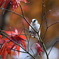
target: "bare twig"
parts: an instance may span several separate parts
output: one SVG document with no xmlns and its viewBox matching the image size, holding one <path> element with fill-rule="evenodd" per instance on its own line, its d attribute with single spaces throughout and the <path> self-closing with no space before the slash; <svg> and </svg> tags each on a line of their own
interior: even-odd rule
<svg viewBox="0 0 59 59">
<path fill-rule="evenodd" d="M 47 28 L 47 21 L 46 16 L 47 14 L 45 9 L 45 5 L 44 0 L 42 0 L 42 12 L 44 12 L 44 15 L 42 15 L 44 20 L 45 17 L 46 26 Z"/>
<path fill-rule="evenodd" d="M 45 5 L 44 0 L 42 0 L 42 12 L 43 16 L 42 14 L 43 19 L 45 19 L 46 25 L 46 30 L 44 34 L 43 39 L 44 39 L 46 34 L 48 25 L 47 26 L 47 21 L 46 16 L 47 14 L 45 10 Z M 44 15 L 43 13 L 44 11 Z"/>
<path fill-rule="evenodd" d="M 49 55 L 53 48 L 56 44 L 57 43 L 59 42 L 59 41 L 56 41 L 51 48 L 48 54 Z"/>
<path fill-rule="evenodd" d="M 29 40 L 27 36 L 26 31 L 24 31 L 25 35 L 27 39 L 28 44 L 27 48 L 28 46 L 28 53 L 29 51 L 29 44 L 28 40 Z"/>
<path fill-rule="evenodd" d="M 41 24 L 42 26 L 42 22 L 44 18 L 45 15 L 46 27 L 47 28 L 47 21 L 46 16 L 45 5 L 44 0 L 42 0 L 42 17 Z M 47 59 L 49 59 L 48 55 L 45 44 L 43 42 L 41 38 L 41 36 L 40 38 L 38 33 L 38 36 L 40 40 L 40 42 L 42 45 L 47 57 Z M 47 29 L 46 30 L 44 34 L 46 34 Z M 45 36 L 44 35 L 44 37 L 45 37 Z"/>
<path fill-rule="evenodd" d="M 46 54 L 47 58 L 48 59 L 49 59 L 48 55 L 45 44 L 43 42 L 40 36 L 39 37 L 39 33 L 38 35 L 40 42 L 41 43 L 44 50 Z"/>
<path fill-rule="evenodd" d="M 27 53 L 25 52 L 13 49 L 10 50 L 17 51 L 23 53 Z"/>
<path fill-rule="evenodd" d="M 59 22 L 56 22 L 48 26 L 48 28 L 58 23 L 59 23 Z"/>
<path fill-rule="evenodd" d="M 48 29 L 48 27 L 47 27 L 44 33 L 44 35 L 42 39 L 44 39 L 46 35 L 46 33 Z"/>
<path fill-rule="evenodd" d="M 23 17 L 23 16 L 17 13 L 10 10 L 4 8 L 0 8 L 0 9 L 5 10 L 9 12 L 13 13 L 22 17 Z"/>
<path fill-rule="evenodd" d="M 44 0 L 42 0 L 42 22 L 44 18 L 44 9 L 45 11 L 44 7 L 45 5 L 44 4 Z"/>
<path fill-rule="evenodd" d="M 54 25 L 58 23 L 59 23 L 59 22 L 56 22 L 52 24 L 47 27 L 43 38 L 44 39 L 47 31 L 48 29 L 49 28 Z M 53 47 L 58 41 L 57 40 L 51 48 L 48 54 L 49 55 Z"/>
<path fill-rule="evenodd" d="M 42 4 L 42 14 L 41 25 L 42 25 L 44 17 L 44 11 L 43 13 L 44 9 L 44 0 L 41 1 L 43 1 Z M 41 27 L 41 26 L 40 25 L 40 27 Z"/>
<path fill-rule="evenodd" d="M 24 15 L 23 10 L 21 4 L 20 5 L 21 10 L 23 17 Z"/>
<path fill-rule="evenodd" d="M 59 22 L 56 22 L 48 26 L 47 27 L 44 34 L 43 39 L 44 39 L 47 31 L 50 27 L 54 25 L 59 23 Z"/>
</svg>

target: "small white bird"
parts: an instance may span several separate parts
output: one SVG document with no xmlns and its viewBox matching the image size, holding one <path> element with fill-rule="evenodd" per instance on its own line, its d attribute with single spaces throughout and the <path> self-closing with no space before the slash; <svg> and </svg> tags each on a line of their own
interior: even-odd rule
<svg viewBox="0 0 59 59">
<path fill-rule="evenodd" d="M 40 36 L 40 30 L 39 30 L 40 29 L 40 24 L 38 22 L 37 19 L 32 19 L 31 24 L 30 24 L 31 26 L 29 26 L 29 31 L 31 33 L 31 36 L 37 38 L 37 39 L 39 38 L 37 34 L 35 31 L 39 32 L 39 36 Z M 33 29 L 35 29 L 35 31 Z M 32 28 L 33 27 L 33 29 Z M 31 26 L 32 26 L 32 27 Z"/>
</svg>

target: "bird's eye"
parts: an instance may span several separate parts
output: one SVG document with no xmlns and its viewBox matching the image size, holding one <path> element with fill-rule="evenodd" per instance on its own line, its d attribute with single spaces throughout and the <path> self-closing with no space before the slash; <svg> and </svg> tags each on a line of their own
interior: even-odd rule
<svg viewBox="0 0 59 59">
<path fill-rule="evenodd" d="M 35 19 L 34 22 L 36 21 Z"/>
</svg>

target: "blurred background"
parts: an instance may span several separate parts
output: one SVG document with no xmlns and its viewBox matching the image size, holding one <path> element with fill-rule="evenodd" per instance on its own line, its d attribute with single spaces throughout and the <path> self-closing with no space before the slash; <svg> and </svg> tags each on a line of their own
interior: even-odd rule
<svg viewBox="0 0 59 59">
<path fill-rule="evenodd" d="M 42 14 L 42 10 L 44 14 L 44 10 L 46 13 L 47 26 L 48 26 L 56 22 L 59 22 L 59 0 L 44 0 L 45 5 L 44 6 L 45 9 L 42 8 L 42 0 L 27 0 L 29 3 L 20 2 L 20 4 L 21 4 L 23 9 L 24 15 L 29 22 L 30 23 L 33 18 L 37 19 L 40 24 L 41 24 L 41 23 L 42 21 L 41 31 L 41 37 L 43 37 L 46 30 L 46 22 L 44 18 L 43 18 L 43 22 L 42 20 L 42 16 L 43 17 L 45 16 L 43 15 Z M 19 32 L 20 31 L 24 28 L 27 28 L 27 30 L 29 26 L 23 18 L 17 15 L 12 13 L 12 12 L 5 11 L 4 15 L 3 13 L 2 15 L 3 11 L 1 9 L 0 12 L 0 28 L 3 30 L 13 30 L 13 28 L 17 28 Z M 59 23 L 55 24 L 53 26 L 49 27 L 47 31 L 43 40 L 46 46 L 48 53 L 50 51 L 51 47 L 51 46 L 55 45 L 54 46 L 49 55 L 49 59 L 59 59 Z M 6 8 L 11 10 L 17 13 L 22 15 L 21 11 L 20 6 L 14 10 L 12 9 L 10 4 L 8 4 L 8 6 Z M 44 52 L 41 57 L 37 55 L 36 58 L 37 59 L 46 59 L 46 56 Z M 31 44 L 34 44 L 32 43 L 37 42 L 37 39 L 31 38 Z M 26 57 L 22 58 L 21 57 L 20 55 L 20 59 L 23 59 Z M 14 59 L 12 58 L 16 59 L 12 56 L 12 57 L 10 59 Z M 9 59 L 9 58 L 11 56 L 8 56 L 7 59 Z M 54 44 L 56 41 L 57 43 L 54 45 Z M 31 58 L 26 58 L 29 59 L 33 59 Z M 35 50 L 34 51 L 35 53 Z"/>
</svg>

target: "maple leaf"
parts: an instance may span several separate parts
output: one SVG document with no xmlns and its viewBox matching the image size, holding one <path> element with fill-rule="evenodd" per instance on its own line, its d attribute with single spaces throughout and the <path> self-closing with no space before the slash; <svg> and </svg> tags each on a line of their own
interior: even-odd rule
<svg viewBox="0 0 59 59">
<path fill-rule="evenodd" d="M 26 49 L 26 44 L 25 43 L 26 37 L 23 35 L 17 35 L 19 34 L 17 29 L 14 30 L 16 31 L 3 31 L 6 32 L 9 36 L 9 38 L 16 42 L 20 44 Z M 20 46 L 17 45 L 11 41 L 7 38 L 5 38 L 6 42 L 11 42 L 9 44 L 9 46 L 12 50 L 13 48 L 18 50 L 18 57 L 19 55 Z M 10 41 L 8 41 L 8 40 L 9 40 Z"/>
<path fill-rule="evenodd" d="M 5 9 L 8 4 L 9 4 L 10 0 L 6 0 L 4 6 Z"/>
<path fill-rule="evenodd" d="M 14 35 L 16 36 L 11 36 L 11 39 L 14 40 L 14 41 L 19 43 L 20 44 L 26 49 L 26 46 L 25 41 L 26 37 L 23 35 Z"/>
<path fill-rule="evenodd" d="M 19 6 L 20 2 L 21 1 L 25 2 L 26 4 L 27 2 L 27 0 L 4 0 L 0 0 L 0 8 L 4 3 L 4 7 L 5 9 L 8 4 L 10 1 L 12 8 L 13 6 L 13 9 L 17 8 Z"/>
<path fill-rule="evenodd" d="M 22 45 L 26 49 L 26 45 L 25 42 L 23 38 L 27 38 L 26 37 L 22 35 L 21 37 L 20 35 L 11 36 L 11 38 L 12 40 Z M 20 50 L 20 46 L 17 45 L 16 44 L 12 43 L 11 49 L 15 48 L 14 49 L 17 49 L 17 52 L 18 52 L 18 57 L 19 57 L 19 50 Z M 22 38 L 22 37 L 24 37 Z"/>
<path fill-rule="evenodd" d="M 0 8 L 4 3 L 4 8 L 6 8 L 6 7 L 10 1 L 11 0 L 0 0 Z"/>
<path fill-rule="evenodd" d="M 7 46 L 10 45 L 6 42 L 5 42 L 0 50 L 0 55 L 2 55 L 2 58 L 5 59 L 6 59 L 6 54 L 8 54 L 6 53 L 11 54 L 11 51 L 9 47 Z"/>
<path fill-rule="evenodd" d="M 41 49 L 40 43 L 35 43 L 36 45 L 35 49 L 36 48 L 37 48 L 37 52 L 41 57 L 41 52 L 43 52 L 42 47 Z"/>
<path fill-rule="evenodd" d="M 0 36 L 0 45 L 3 44 L 4 41 L 1 34 Z"/>
<path fill-rule="evenodd" d="M 0 0 L 0 8 L 4 2 L 4 0 Z"/>
<path fill-rule="evenodd" d="M 11 5 L 13 8 L 13 9 L 17 8 L 20 4 L 20 1 L 22 1 L 26 3 L 27 3 L 27 0 L 11 0 Z"/>
<path fill-rule="evenodd" d="M 5 31 L 4 29 L 4 32 L 8 34 L 10 36 L 18 35 L 19 34 L 17 29 L 15 27 L 15 31 Z"/>
</svg>

